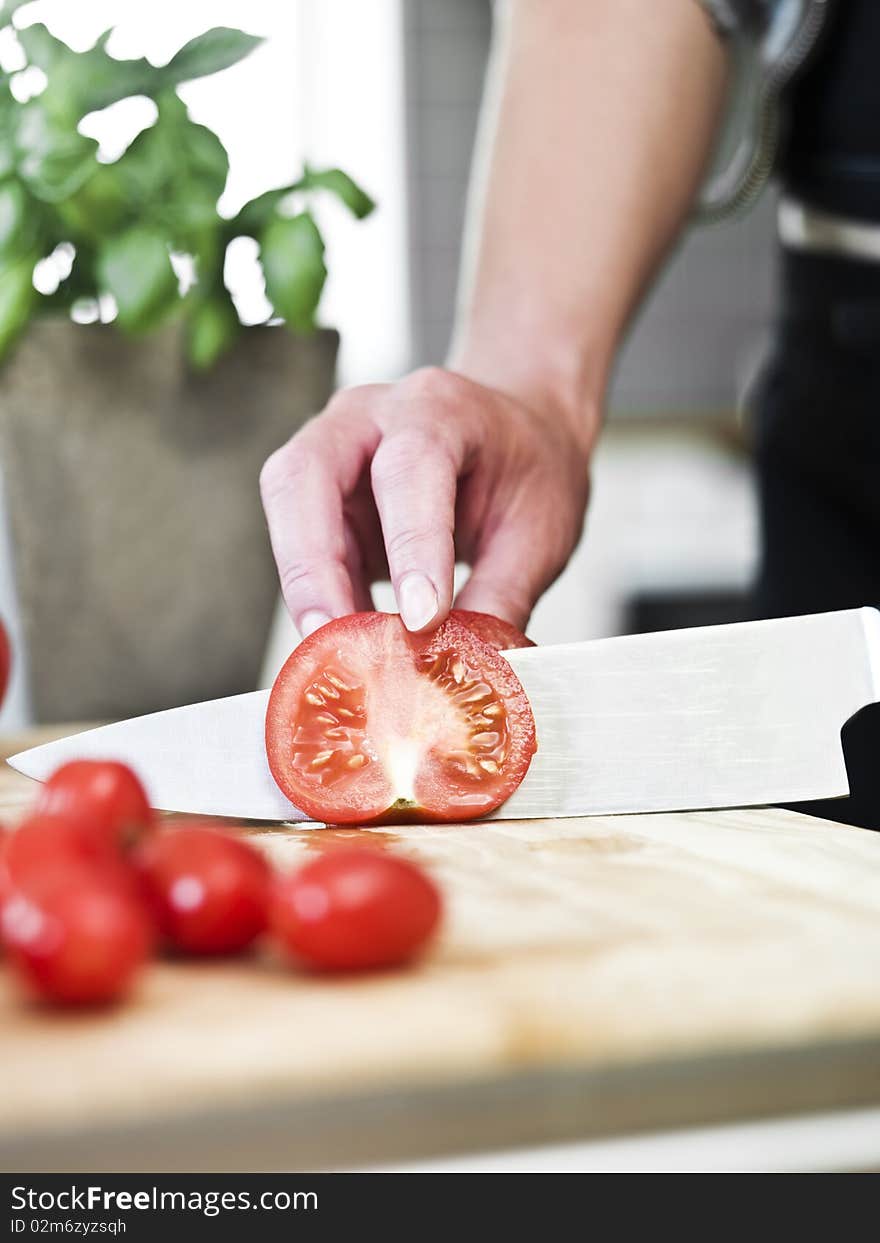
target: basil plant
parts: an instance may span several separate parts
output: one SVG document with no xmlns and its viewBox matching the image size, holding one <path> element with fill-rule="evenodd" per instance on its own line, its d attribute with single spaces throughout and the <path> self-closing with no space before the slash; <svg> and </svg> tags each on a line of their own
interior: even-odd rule
<svg viewBox="0 0 880 1243">
<path fill-rule="evenodd" d="M 117 59 L 106 52 L 109 30 L 87 51 L 76 53 L 39 23 L 14 31 L 27 62 L 45 75 L 44 89 L 20 103 L 10 86 L 16 74 L 0 73 L 0 357 L 4 356 L 35 315 L 97 310 L 100 295 L 112 294 L 119 328 L 133 334 L 148 332 L 175 314 L 184 317 L 189 358 L 196 368 L 209 368 L 243 329 L 222 275 L 229 242 L 243 235 L 257 240 L 267 295 L 275 313 L 295 332 L 311 333 L 326 276 L 324 243 L 309 205 L 315 192 L 331 192 L 360 219 L 372 212 L 373 202 L 343 170 L 305 168 L 298 181 L 259 195 L 228 219 L 216 209 L 228 175 L 228 154 L 213 131 L 193 121 L 176 91 L 181 84 L 225 69 L 245 57 L 262 40 L 237 30 L 215 27 L 185 43 L 167 64 L 158 68 L 145 59 Z M 156 104 L 156 121 L 138 134 L 117 161 L 99 162 L 97 142 L 78 131 L 84 116 L 131 96 L 146 96 Z M 62 277 L 52 293 L 41 293 L 33 283 L 35 265 L 50 255 L 63 256 Z M 194 278 L 183 292 L 171 258 L 187 255 Z M 0 28 L 11 26 L 14 13 L 26 0 L 7 0 L 0 11 Z"/>
</svg>

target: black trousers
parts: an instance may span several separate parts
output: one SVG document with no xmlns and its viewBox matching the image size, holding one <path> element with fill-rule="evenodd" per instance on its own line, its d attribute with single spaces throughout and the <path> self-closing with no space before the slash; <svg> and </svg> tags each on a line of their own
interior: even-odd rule
<svg viewBox="0 0 880 1243">
<path fill-rule="evenodd" d="M 880 604 L 880 263 L 784 251 L 781 262 L 781 308 L 773 352 L 758 385 L 752 406 L 763 540 L 762 562 L 753 600 L 755 617 L 773 617 Z M 880 705 L 863 710 L 843 731 L 851 793 L 851 798 L 800 804 L 797 809 L 880 830 Z"/>
</svg>

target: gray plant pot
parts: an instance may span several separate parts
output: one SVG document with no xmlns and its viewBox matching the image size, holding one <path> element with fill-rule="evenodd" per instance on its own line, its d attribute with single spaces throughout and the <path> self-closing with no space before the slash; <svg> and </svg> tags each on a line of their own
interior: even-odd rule
<svg viewBox="0 0 880 1243">
<path fill-rule="evenodd" d="M 252 328 L 209 374 L 194 374 L 185 366 L 178 325 L 141 340 L 129 341 L 111 327 L 76 325 L 62 319 L 37 322 L 13 354 L 0 376 L 0 444 L 34 710 L 38 721 L 118 718 L 254 689 L 278 588 L 257 487 L 262 461 L 325 403 L 332 389 L 338 338 L 332 330 L 297 339 L 282 328 Z"/>
</svg>

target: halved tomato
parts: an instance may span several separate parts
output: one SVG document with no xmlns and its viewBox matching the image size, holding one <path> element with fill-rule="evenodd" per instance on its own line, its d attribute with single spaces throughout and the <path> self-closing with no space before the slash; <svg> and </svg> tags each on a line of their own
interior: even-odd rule
<svg viewBox="0 0 880 1243">
<path fill-rule="evenodd" d="M 499 651 L 535 646 L 534 642 L 510 623 L 493 615 L 469 610 L 453 609 L 450 616 L 465 625 L 481 639 Z"/>
<path fill-rule="evenodd" d="M 296 648 L 280 672 L 271 693 L 266 717 L 266 745 L 270 769 L 279 787 L 295 806 L 315 819 L 337 824 L 409 820 L 451 821 L 477 818 L 498 806 L 519 786 L 536 748 L 534 720 L 525 692 L 508 662 L 454 617 L 429 634 L 410 635 L 397 615 L 372 612 L 340 618 L 315 631 Z"/>
</svg>

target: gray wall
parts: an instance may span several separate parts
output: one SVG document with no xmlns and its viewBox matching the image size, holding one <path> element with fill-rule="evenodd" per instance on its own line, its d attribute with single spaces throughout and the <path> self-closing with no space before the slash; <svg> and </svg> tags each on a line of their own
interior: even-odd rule
<svg viewBox="0 0 880 1243">
<path fill-rule="evenodd" d="M 486 0 L 403 0 L 405 105 L 409 206 L 411 304 L 414 365 L 443 360 L 449 342 L 457 278 L 466 191 L 485 67 L 491 35 L 491 4 Z"/>
<path fill-rule="evenodd" d="M 612 407 L 621 413 L 717 413 L 731 410 L 752 374 L 766 342 L 773 304 L 775 196 L 768 192 L 750 214 L 731 222 L 691 230 L 663 273 L 637 319 L 622 352 L 612 395 Z"/>
<path fill-rule="evenodd" d="M 611 403 L 618 412 L 643 414 L 719 412 L 732 409 L 761 349 L 772 308 L 773 204 L 769 195 L 749 216 L 732 223 L 693 231 L 679 249 L 645 306 L 622 352 Z M 404 22 L 414 364 L 443 361 L 450 337 L 468 173 L 491 31 L 491 4 L 485 0 L 403 0 Z"/>
</svg>

